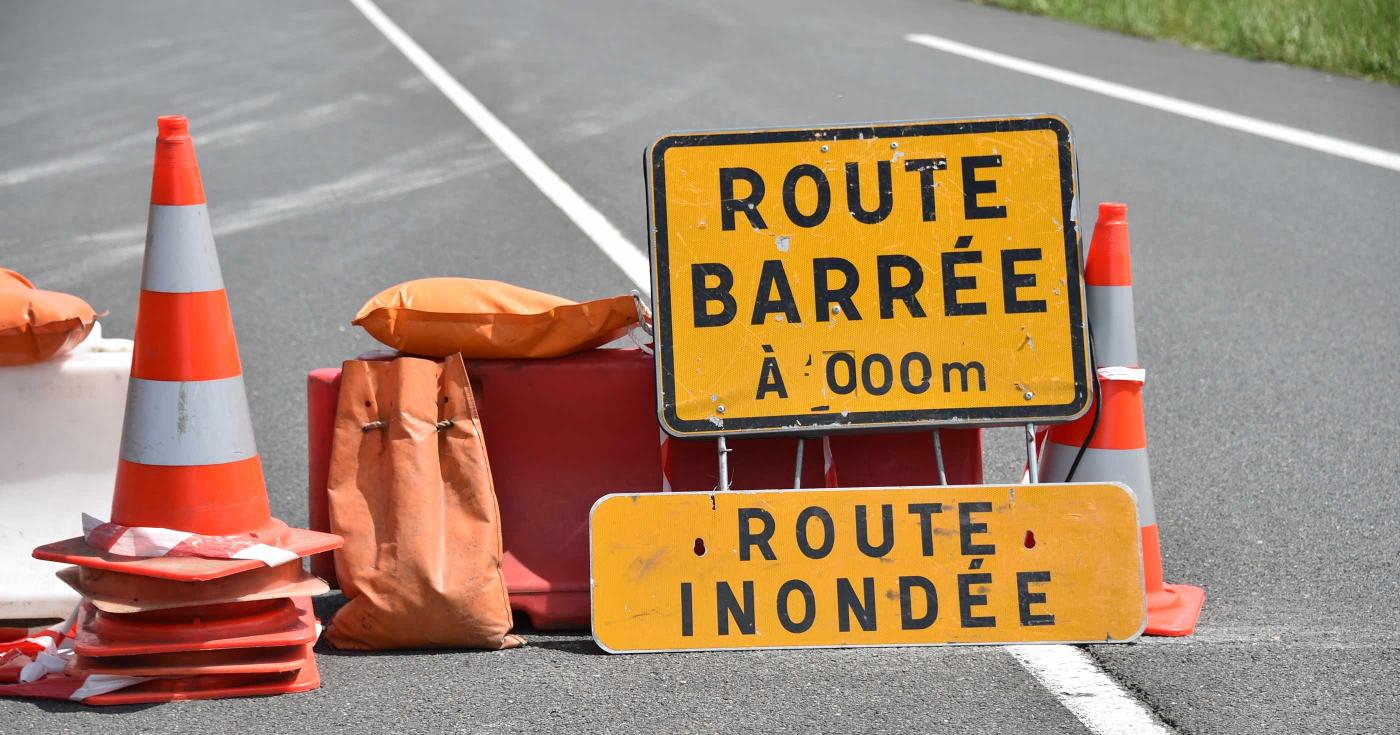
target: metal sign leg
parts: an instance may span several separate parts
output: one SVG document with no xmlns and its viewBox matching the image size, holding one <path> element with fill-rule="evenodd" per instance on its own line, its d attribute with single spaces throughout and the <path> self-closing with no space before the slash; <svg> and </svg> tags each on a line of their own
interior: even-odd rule
<svg viewBox="0 0 1400 735">
<path fill-rule="evenodd" d="M 1035 426 L 1032 422 L 1025 425 L 1025 432 L 1027 452 L 1028 479 L 1030 484 L 1036 484 L 1039 482 L 1038 471 L 1038 463 L 1037 450 L 1035 442 Z"/>
<path fill-rule="evenodd" d="M 933 429 L 933 442 L 937 473 L 940 485 L 946 486 L 948 483 L 946 473 L 939 430 Z"/>
<path fill-rule="evenodd" d="M 798 437 L 797 441 L 797 445 L 793 487 L 795 489 L 801 489 L 801 485 L 803 465 L 805 438 Z"/>
<path fill-rule="evenodd" d="M 717 438 L 719 481 L 719 490 L 727 492 L 730 488 L 730 481 L 727 455 L 731 451 L 727 445 L 726 437 L 722 435 Z"/>
</svg>

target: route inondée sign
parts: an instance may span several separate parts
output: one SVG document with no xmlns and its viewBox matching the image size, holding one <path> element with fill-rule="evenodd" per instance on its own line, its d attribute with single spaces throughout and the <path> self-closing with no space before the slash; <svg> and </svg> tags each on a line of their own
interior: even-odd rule
<svg viewBox="0 0 1400 735">
<path fill-rule="evenodd" d="M 1033 642 L 1117 642 L 1137 638 L 1146 620 L 1142 557 L 1134 498 L 1128 488 L 1115 483 L 609 495 L 596 502 L 590 518 L 593 635 L 600 646 L 612 652 L 749 648 Z"/>
</svg>

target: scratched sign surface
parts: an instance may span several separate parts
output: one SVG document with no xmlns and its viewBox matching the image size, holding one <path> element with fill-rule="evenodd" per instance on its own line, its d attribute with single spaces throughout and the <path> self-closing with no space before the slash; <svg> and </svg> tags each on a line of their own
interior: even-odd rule
<svg viewBox="0 0 1400 735">
<path fill-rule="evenodd" d="M 1132 494 L 1121 484 L 986 486 L 608 495 L 596 503 L 590 518 L 593 635 L 610 652 L 747 648 L 1033 642 L 1118 642 L 1137 638 L 1146 620 L 1138 519 Z"/>
<path fill-rule="evenodd" d="M 671 434 L 795 433 L 876 426 L 998 424 L 1068 420 L 1087 408 L 1087 358 L 1075 202 L 1075 168 L 1068 127 L 1059 117 L 1030 117 L 837 128 L 684 134 L 662 137 L 647 152 L 661 422 Z"/>
</svg>

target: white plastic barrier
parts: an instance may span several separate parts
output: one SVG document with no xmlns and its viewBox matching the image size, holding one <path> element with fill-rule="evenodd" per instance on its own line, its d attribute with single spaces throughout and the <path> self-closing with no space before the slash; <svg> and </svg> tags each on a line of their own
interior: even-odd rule
<svg viewBox="0 0 1400 735">
<path fill-rule="evenodd" d="M 119 448 L 132 347 L 130 339 L 102 339 L 100 323 L 83 343 L 66 356 L 34 365 L 0 368 L 0 619 L 67 617 L 79 597 L 53 575 L 63 567 L 31 558 L 33 547 L 82 534 L 81 513 L 108 519 Z"/>
</svg>

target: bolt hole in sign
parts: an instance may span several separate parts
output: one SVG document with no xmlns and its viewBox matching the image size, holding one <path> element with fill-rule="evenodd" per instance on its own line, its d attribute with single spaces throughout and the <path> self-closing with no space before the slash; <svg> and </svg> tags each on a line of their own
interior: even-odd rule
<svg viewBox="0 0 1400 735">
<path fill-rule="evenodd" d="M 660 419 L 666 431 L 674 436 L 755 433 L 810 433 L 846 429 L 924 425 L 988 425 L 1071 420 L 1088 408 L 1088 365 L 1077 227 L 1075 163 L 1068 125 L 1055 116 L 669 135 L 646 150 Z"/>
<path fill-rule="evenodd" d="M 1044 642 L 1119 643 L 1139 637 L 1146 620 L 1143 572 L 1135 500 L 1129 488 L 1117 483 L 1090 484 L 624 494 L 605 495 L 590 513 L 593 638 L 612 653 L 721 649 Z"/>
</svg>

